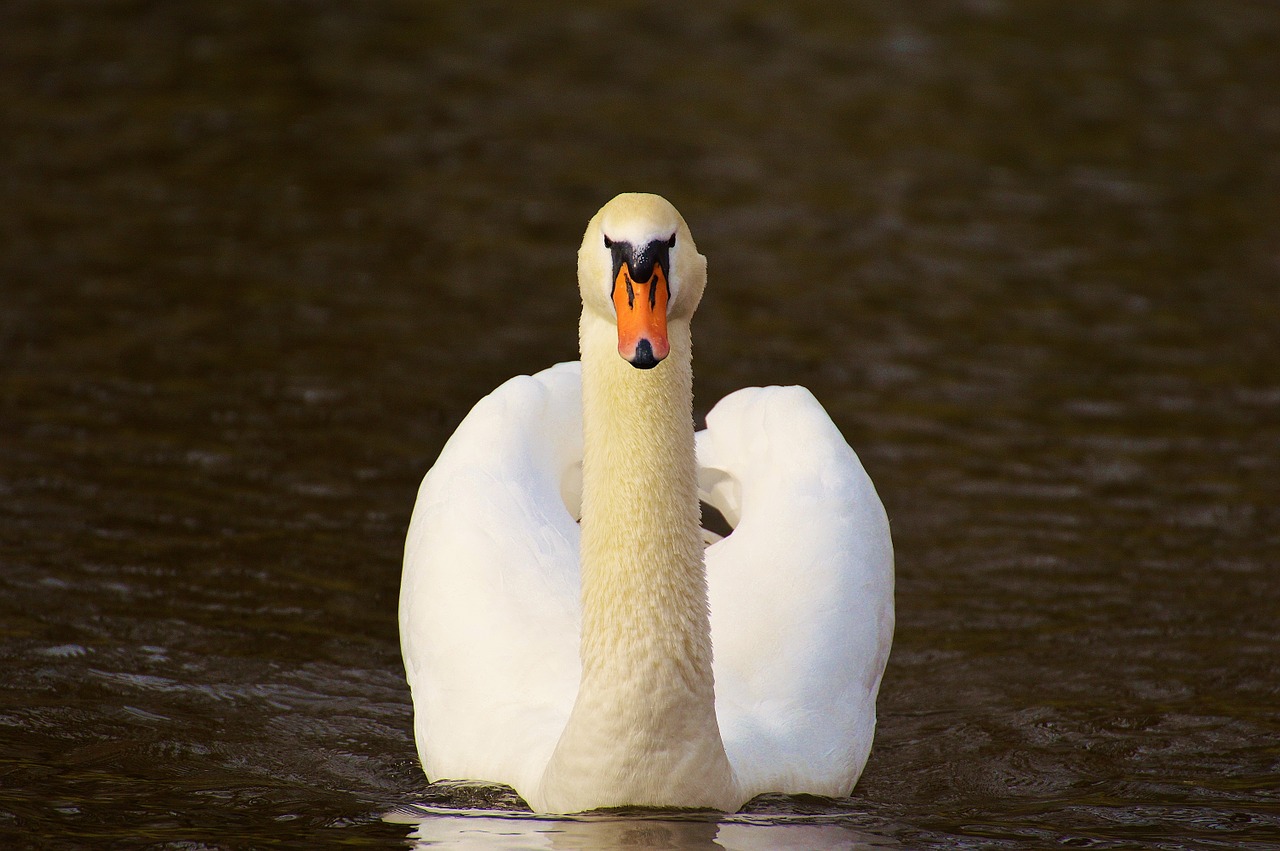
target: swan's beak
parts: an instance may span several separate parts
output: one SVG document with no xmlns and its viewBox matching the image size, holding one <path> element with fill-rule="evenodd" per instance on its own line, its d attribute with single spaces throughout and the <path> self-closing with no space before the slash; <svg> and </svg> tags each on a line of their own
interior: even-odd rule
<svg viewBox="0 0 1280 851">
<path fill-rule="evenodd" d="M 621 356 L 637 369 L 652 369 L 669 354 L 670 347 L 667 332 L 667 310 L 670 288 L 667 276 L 670 243 L 667 239 L 651 243 L 638 252 L 625 242 L 612 242 L 610 246 L 614 257 L 614 274 L 612 294 L 618 325 L 618 350 Z"/>
</svg>

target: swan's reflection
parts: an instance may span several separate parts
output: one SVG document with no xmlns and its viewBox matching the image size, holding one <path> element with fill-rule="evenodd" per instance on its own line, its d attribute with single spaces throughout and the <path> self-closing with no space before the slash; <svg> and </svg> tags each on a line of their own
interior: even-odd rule
<svg viewBox="0 0 1280 851">
<path fill-rule="evenodd" d="M 540 817 L 530 814 L 475 810 L 462 811 L 423 807 L 389 814 L 385 820 L 414 826 L 409 836 L 415 849 L 455 848 L 491 851 L 498 849 L 561 849 L 565 851 L 610 851 L 615 848 L 630 851 L 767 851 L 790 848 L 826 851 L 837 849 L 866 849 L 891 847 L 892 843 L 836 823 L 757 823 L 744 818 L 718 821 L 700 817 L 597 815 L 563 818 Z"/>
</svg>

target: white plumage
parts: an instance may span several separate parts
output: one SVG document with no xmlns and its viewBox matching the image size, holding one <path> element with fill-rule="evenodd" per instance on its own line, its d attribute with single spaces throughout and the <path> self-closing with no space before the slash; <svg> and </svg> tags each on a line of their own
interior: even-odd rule
<svg viewBox="0 0 1280 851">
<path fill-rule="evenodd" d="M 664 735 L 696 714 L 702 690 L 692 659 L 688 683 L 671 687 L 661 654 L 696 646 L 699 600 L 669 601 L 669 588 L 647 603 L 633 592 L 598 593 L 592 628 L 608 634 L 593 644 L 591 699 L 582 685 L 583 576 L 596 576 L 581 565 L 582 523 L 627 523 L 597 548 L 642 532 L 641 541 L 682 534 L 679 510 L 649 521 L 668 494 L 652 486 L 637 492 L 634 516 L 589 518 L 603 488 L 625 487 L 624 476 L 589 476 L 584 507 L 584 433 L 625 470 L 637 446 L 681 444 L 682 434 L 643 433 L 621 448 L 604 443 L 633 420 L 584 425 L 583 371 L 577 361 L 512 379 L 479 402 L 452 436 L 421 485 L 406 543 L 400 614 L 402 648 L 415 708 L 415 736 L 429 778 L 481 780 L 511 784 L 536 810 L 564 812 L 617 804 L 736 807 L 760 792 L 847 795 L 867 762 L 875 726 L 875 701 L 893 632 L 893 556 L 886 515 L 863 466 L 812 394 L 800 387 L 748 388 L 716 404 L 696 438 L 697 494 L 728 518 L 735 531 L 705 549 L 706 600 L 709 604 L 715 724 L 689 722 L 692 733 Z M 679 359 L 687 360 L 687 321 L 701 294 L 697 251 L 678 212 L 656 196 L 619 196 L 589 224 L 579 261 L 584 303 L 583 353 L 611 392 L 627 393 L 626 381 L 645 380 L 653 392 L 679 395 Z M 609 286 L 608 253 L 594 250 L 603 229 L 608 242 L 680 234 L 669 261 L 672 363 L 638 371 L 608 348 L 616 321 L 589 288 Z M 718 779 L 713 766 L 691 786 L 672 776 L 708 763 L 694 745 L 717 753 L 716 724 L 732 776 Z M 637 576 L 665 576 L 660 547 L 635 557 Z M 576 725 L 597 735 L 590 748 L 561 743 L 572 713 Z M 600 568 L 599 588 L 632 576 L 630 554 L 623 551 L 612 574 Z M 669 605 L 694 617 L 635 616 L 636 607 Z M 608 421 L 617 405 L 588 402 L 586 416 Z M 663 724 L 645 728 L 650 693 Z M 558 746 L 555 790 L 546 778 Z M 686 743 L 697 759 L 680 761 Z M 706 798 L 687 790 L 711 787 Z"/>
</svg>

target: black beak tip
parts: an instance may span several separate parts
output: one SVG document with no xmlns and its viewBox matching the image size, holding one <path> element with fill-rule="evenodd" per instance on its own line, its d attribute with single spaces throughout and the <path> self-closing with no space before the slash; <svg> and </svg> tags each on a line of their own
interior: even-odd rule
<svg viewBox="0 0 1280 851">
<path fill-rule="evenodd" d="M 658 365 L 659 360 L 654 354 L 650 341 L 646 339 L 641 339 L 636 346 L 635 352 L 630 361 L 632 366 L 639 369 L 652 369 Z"/>
</svg>

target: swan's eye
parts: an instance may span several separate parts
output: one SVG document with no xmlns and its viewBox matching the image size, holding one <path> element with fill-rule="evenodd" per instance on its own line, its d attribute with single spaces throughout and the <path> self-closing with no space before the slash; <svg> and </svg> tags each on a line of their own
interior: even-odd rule
<svg viewBox="0 0 1280 851">
<path fill-rule="evenodd" d="M 670 238 L 667 243 L 669 248 L 674 248 L 676 243 L 676 234 L 672 234 Z"/>
<path fill-rule="evenodd" d="M 613 245 L 613 242 L 606 234 L 603 239 L 604 245 L 607 249 L 611 249 Z"/>
</svg>

